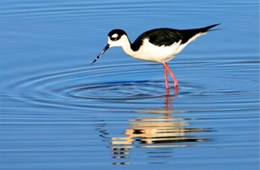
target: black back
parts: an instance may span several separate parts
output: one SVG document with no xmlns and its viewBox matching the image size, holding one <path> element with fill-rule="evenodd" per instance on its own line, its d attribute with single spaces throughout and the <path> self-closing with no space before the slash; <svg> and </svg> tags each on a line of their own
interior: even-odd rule
<svg viewBox="0 0 260 170">
<path fill-rule="evenodd" d="M 151 43 L 158 46 L 163 46 L 161 45 L 169 46 L 173 44 L 175 42 L 179 42 L 181 39 L 181 44 L 183 44 L 185 43 L 195 35 L 199 33 L 203 33 L 208 31 L 212 28 L 220 24 L 215 24 L 210 26 L 196 29 L 192 29 L 182 30 L 166 28 L 155 29 L 145 32 L 139 36 L 131 46 L 132 50 L 137 51 L 140 47 L 142 44 L 144 39 L 148 38 L 150 43 Z"/>
</svg>

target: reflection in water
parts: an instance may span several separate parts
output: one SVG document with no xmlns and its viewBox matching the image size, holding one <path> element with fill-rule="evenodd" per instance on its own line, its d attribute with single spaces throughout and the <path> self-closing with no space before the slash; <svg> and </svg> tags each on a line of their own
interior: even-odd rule
<svg viewBox="0 0 260 170">
<path fill-rule="evenodd" d="M 112 145 L 112 153 L 115 160 L 115 165 L 125 165 L 130 164 L 129 160 L 130 154 L 131 149 L 138 148 L 166 148 L 185 147 L 192 146 L 187 143 L 194 142 L 198 142 L 207 141 L 207 139 L 192 136 L 191 134 L 195 132 L 203 132 L 208 131 L 208 129 L 200 128 L 190 128 L 186 127 L 189 125 L 188 119 L 174 116 L 169 113 L 176 113 L 177 111 L 169 108 L 169 102 L 172 103 L 174 96 L 170 96 L 168 91 L 166 91 L 165 100 L 165 107 L 161 109 L 145 110 L 140 111 L 143 113 L 158 113 L 159 115 L 148 117 L 129 119 L 130 127 L 124 131 L 125 137 L 112 137 L 111 141 Z M 159 157 L 169 157 L 171 150 L 167 150 L 167 152 L 159 150 L 157 151 L 149 152 L 153 158 L 159 155 Z M 175 89 L 175 92 L 178 92 L 178 90 Z M 167 155 L 162 155 L 164 153 Z"/>
</svg>

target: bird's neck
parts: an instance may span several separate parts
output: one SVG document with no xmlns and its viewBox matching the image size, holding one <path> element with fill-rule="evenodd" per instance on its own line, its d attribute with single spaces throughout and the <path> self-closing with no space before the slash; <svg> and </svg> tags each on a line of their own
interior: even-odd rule
<svg viewBox="0 0 260 170">
<path fill-rule="evenodd" d="M 122 42 L 123 42 L 121 45 L 121 47 L 126 54 L 132 57 L 134 57 L 136 52 L 131 48 L 131 43 L 128 37 L 126 36 L 125 36 Z"/>
</svg>

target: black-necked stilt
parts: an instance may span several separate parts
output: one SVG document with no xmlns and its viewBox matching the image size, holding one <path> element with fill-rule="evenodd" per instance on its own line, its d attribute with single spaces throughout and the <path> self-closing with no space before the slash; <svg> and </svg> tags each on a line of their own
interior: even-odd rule
<svg viewBox="0 0 260 170">
<path fill-rule="evenodd" d="M 101 56 L 107 50 L 111 47 L 121 47 L 126 54 L 134 58 L 162 63 L 163 65 L 166 89 L 169 89 L 168 79 L 167 72 L 168 71 L 174 82 L 174 87 L 178 87 L 178 81 L 171 70 L 167 63 L 167 62 L 175 57 L 179 53 L 183 50 L 185 46 L 194 40 L 198 37 L 205 34 L 212 28 L 220 24 L 216 24 L 205 27 L 195 29 L 177 30 L 179 29 L 162 28 L 150 30 L 141 34 L 132 44 L 128 37 L 126 32 L 120 29 L 115 29 L 111 31 L 108 35 L 108 43 L 98 56 L 94 60 L 91 64 L 95 63 Z"/>
</svg>

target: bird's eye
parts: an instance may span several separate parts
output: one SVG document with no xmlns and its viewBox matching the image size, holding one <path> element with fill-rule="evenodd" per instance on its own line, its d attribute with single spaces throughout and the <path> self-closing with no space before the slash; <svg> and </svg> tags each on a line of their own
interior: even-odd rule
<svg viewBox="0 0 260 170">
<path fill-rule="evenodd" d="M 118 38 L 116 38 L 110 37 L 111 40 L 114 41 Z"/>
<path fill-rule="evenodd" d="M 109 38 L 113 41 L 114 41 L 118 40 L 118 34 L 114 34 Z"/>
</svg>

